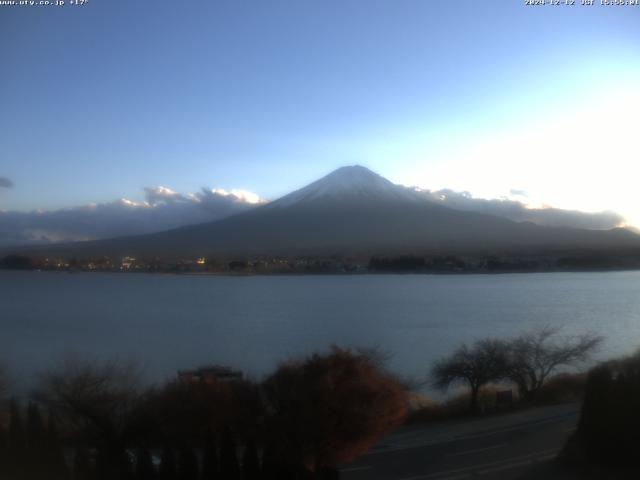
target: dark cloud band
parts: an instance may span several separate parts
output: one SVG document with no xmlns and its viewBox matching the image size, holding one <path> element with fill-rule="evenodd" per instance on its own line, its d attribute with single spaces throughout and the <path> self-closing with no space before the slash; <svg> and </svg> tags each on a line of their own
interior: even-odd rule
<svg viewBox="0 0 640 480">
<path fill-rule="evenodd" d="M 435 191 L 422 191 L 423 195 L 429 200 L 457 210 L 472 211 L 506 218 L 518 222 L 530 222 L 545 226 L 556 227 L 564 227 L 603 230 L 615 228 L 625 224 L 626 220 L 623 216 L 615 212 L 608 211 L 592 213 L 554 208 L 530 208 L 525 204 L 519 201 L 507 199 L 490 199 L 474 198 L 469 192 L 458 192 L 447 189 Z M 526 196 L 526 192 L 518 191 L 521 196 Z"/>
<path fill-rule="evenodd" d="M 4 177 L 0 177 L 0 188 L 12 188 L 13 186 L 13 182 L 8 178 Z"/>
<path fill-rule="evenodd" d="M 48 211 L 21 212 L 0 210 L 0 246 L 45 244 L 50 243 L 108 238 L 125 235 L 152 233 L 188 225 L 221 219 L 254 207 L 254 205 L 235 195 L 223 194 L 207 189 L 192 195 L 183 195 L 164 187 L 145 188 L 146 202 L 134 202 L 124 199 L 108 203 L 88 205 L 58 210 Z"/>
</svg>

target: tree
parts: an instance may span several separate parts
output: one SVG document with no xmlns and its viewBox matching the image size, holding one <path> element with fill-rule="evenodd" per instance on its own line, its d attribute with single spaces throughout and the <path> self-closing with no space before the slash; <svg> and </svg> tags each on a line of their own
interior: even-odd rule
<svg viewBox="0 0 640 480">
<path fill-rule="evenodd" d="M 271 449 L 281 449 L 270 453 L 270 463 L 276 465 L 287 458 L 294 468 L 302 466 L 315 473 L 323 468 L 349 462 L 367 451 L 377 438 L 399 425 L 406 416 L 406 401 L 405 388 L 397 378 L 382 368 L 365 353 L 335 347 L 326 355 L 315 354 L 303 360 L 284 363 L 262 384 L 268 416 L 268 426 L 273 438 L 269 439 Z"/>
<path fill-rule="evenodd" d="M 34 477 L 40 477 L 48 473 L 47 471 L 45 450 L 46 444 L 45 429 L 39 407 L 36 403 L 30 402 L 27 408 L 27 425 L 26 429 L 27 449 L 27 453 L 28 461 L 24 468 L 29 470 Z"/>
<path fill-rule="evenodd" d="M 58 480 L 67 478 L 69 472 L 58 433 L 56 420 L 53 414 L 49 411 L 45 435 L 44 456 L 45 458 L 44 463 L 47 473 L 47 478 L 53 480 Z"/>
<path fill-rule="evenodd" d="M 5 400 L 5 397 L 9 390 L 9 386 L 10 382 L 8 371 L 6 366 L 4 363 L 0 363 L 0 402 Z"/>
<path fill-rule="evenodd" d="M 47 479 L 56 480 L 67 479 L 69 474 L 69 469 L 66 462 L 58 434 L 58 429 L 55 417 L 50 411 L 49 413 L 43 440 L 42 468 L 47 474 Z"/>
<path fill-rule="evenodd" d="M 155 480 L 156 477 L 155 468 L 153 464 L 152 457 L 148 449 L 141 448 L 137 450 L 136 461 L 136 480 Z"/>
<path fill-rule="evenodd" d="M 463 344 L 450 356 L 436 362 L 431 371 L 431 377 L 433 385 L 440 390 L 445 390 L 454 383 L 465 383 L 470 389 L 470 410 L 474 413 L 478 411 L 478 397 L 481 387 L 493 381 L 497 381 L 505 377 L 506 373 L 507 357 L 505 345 L 502 341 L 490 339 L 475 341 L 472 347 Z"/>
<path fill-rule="evenodd" d="M 258 480 L 260 477 L 260 468 L 256 444 L 253 440 L 249 440 L 246 444 L 242 459 L 242 470 L 243 474 L 242 476 L 243 480 Z"/>
<path fill-rule="evenodd" d="M 123 478 L 131 475 L 131 463 L 126 452 L 126 445 L 131 436 L 132 415 L 142 397 L 137 369 L 134 364 L 117 362 L 100 364 L 74 359 L 68 359 L 42 376 L 40 385 L 35 394 L 35 398 L 45 405 L 68 425 L 76 429 L 75 433 L 80 436 L 86 444 L 95 446 L 98 450 L 97 463 L 102 475 L 119 476 Z"/>
<path fill-rule="evenodd" d="M 0 259 L 0 268 L 15 269 L 30 269 L 34 267 L 35 261 L 30 257 L 12 254 Z"/>
<path fill-rule="evenodd" d="M 42 375 L 40 383 L 33 396 L 80 431 L 99 436 L 107 436 L 116 434 L 126 428 L 129 413 L 133 410 L 141 396 L 138 370 L 134 364 L 123 362 L 96 363 L 75 359 L 68 359 Z"/>
<path fill-rule="evenodd" d="M 3 407 L 0 413 L 0 478 L 3 478 L 9 475 L 10 471 L 10 457 L 8 433 L 6 429 L 6 425 L 4 423 L 4 403 L 6 399 L 5 397 L 9 388 L 9 381 L 6 366 L 2 363 L 0 363 L 0 403 Z"/>
<path fill-rule="evenodd" d="M 103 444 L 97 449 L 96 456 L 96 469 L 99 480 L 134 480 L 134 471 L 132 461 L 128 451 L 122 445 L 107 445 Z"/>
<path fill-rule="evenodd" d="M 178 443 L 183 442 L 194 444 L 201 442 L 209 430 L 222 431 L 224 425 L 230 426 L 234 432 L 244 435 L 246 431 L 254 429 L 259 425 L 262 414 L 262 405 L 257 386 L 251 382 L 240 379 L 227 380 L 193 381 L 176 380 L 168 383 L 151 396 L 149 404 L 145 409 L 155 412 L 155 423 L 165 437 L 175 439 Z"/>
<path fill-rule="evenodd" d="M 159 468 L 159 480 L 176 480 L 177 476 L 176 459 L 172 448 L 168 446 L 165 446 L 162 451 L 161 456 Z"/>
<path fill-rule="evenodd" d="M 226 480 L 236 480 L 240 478 L 240 471 L 237 456 L 235 444 L 231 430 L 227 427 L 225 427 L 222 432 L 220 456 L 220 477 Z"/>
<path fill-rule="evenodd" d="M 570 442 L 580 456 L 590 463 L 620 468 L 629 468 L 637 472 L 638 458 L 637 448 L 640 443 L 640 412 L 638 408 L 640 401 L 640 351 L 629 357 L 609 361 L 592 368 L 588 375 L 584 399 L 576 432 Z"/>
<path fill-rule="evenodd" d="M 286 476 L 281 474 L 282 459 L 277 455 L 275 448 L 270 443 L 265 446 L 262 457 L 261 468 L 261 478 L 264 480 L 278 480 L 286 478 Z"/>
<path fill-rule="evenodd" d="M 9 461 L 8 438 L 7 433 L 3 425 L 0 422 L 0 478 L 6 478 L 10 474 Z"/>
<path fill-rule="evenodd" d="M 26 444 L 25 431 L 19 404 L 16 399 L 12 399 L 10 403 L 9 436 L 8 434 L 8 467 L 11 475 L 17 479 L 22 478 L 23 476 L 25 464 L 27 459 L 26 454 Z"/>
<path fill-rule="evenodd" d="M 507 378 L 514 382 L 518 389 L 521 398 L 528 401 L 533 400 L 550 375 L 563 366 L 574 366 L 586 362 L 602 342 L 602 337 L 589 333 L 577 336 L 560 338 L 558 334 L 560 329 L 553 327 L 546 326 L 519 336 L 508 342 L 508 355 Z"/>
<path fill-rule="evenodd" d="M 45 431 L 41 413 L 39 407 L 36 403 L 30 402 L 27 409 L 27 431 L 28 447 L 31 453 L 30 457 L 34 458 L 34 452 L 36 457 L 39 461 L 42 452 L 45 438 Z"/>
<path fill-rule="evenodd" d="M 194 449 L 186 445 L 179 450 L 177 469 L 177 478 L 180 480 L 198 480 L 198 460 Z"/>
<path fill-rule="evenodd" d="M 94 468 L 91 462 L 90 455 L 86 448 L 82 447 L 78 447 L 75 452 L 72 469 L 73 473 L 73 480 L 94 480 L 95 476 Z"/>
<path fill-rule="evenodd" d="M 219 472 L 218 449 L 217 436 L 209 429 L 205 435 L 202 464 L 202 476 L 203 480 L 214 480 L 219 478 Z"/>
<path fill-rule="evenodd" d="M 291 461 L 283 457 L 282 451 L 277 449 L 272 443 L 268 443 L 265 447 L 262 455 L 261 472 L 261 480 L 292 480 L 298 478 L 294 467 Z"/>
</svg>

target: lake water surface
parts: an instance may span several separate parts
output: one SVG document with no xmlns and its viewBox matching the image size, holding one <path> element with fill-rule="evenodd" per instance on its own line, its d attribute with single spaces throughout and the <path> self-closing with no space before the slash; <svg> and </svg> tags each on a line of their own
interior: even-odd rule
<svg viewBox="0 0 640 480">
<path fill-rule="evenodd" d="M 433 360 L 447 353 L 461 343 L 488 336 L 509 336 L 540 325 L 562 325 L 566 334 L 594 331 L 607 337 L 599 358 L 633 352 L 640 344 L 640 272 L 475 275 L 258 276 L 252 277 L 191 276 L 176 275 L 24 272 L 0 271 L 0 355 L 16 378 L 28 382 L 35 372 L 48 367 L 53 360 L 70 353 L 101 358 L 131 358 L 139 360 L 149 378 L 158 379 L 174 375 L 176 370 L 213 362 L 237 367 L 258 379 L 286 358 L 328 348 L 332 344 L 347 346 L 379 346 L 393 354 L 390 367 L 402 375 L 423 378 Z"/>
</svg>

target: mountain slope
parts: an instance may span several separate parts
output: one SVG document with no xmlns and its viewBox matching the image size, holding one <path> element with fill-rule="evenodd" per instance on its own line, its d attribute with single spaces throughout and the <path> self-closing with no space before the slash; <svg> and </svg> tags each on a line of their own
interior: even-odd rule
<svg viewBox="0 0 640 480">
<path fill-rule="evenodd" d="M 527 251 L 640 247 L 640 237 L 622 228 L 604 231 L 543 227 L 530 223 L 518 223 L 502 218 L 475 212 L 454 210 L 429 201 L 412 189 L 396 185 L 363 167 L 354 166 L 341 168 L 305 187 L 268 204 L 223 220 L 180 228 L 155 234 L 54 247 L 59 254 L 90 255 L 156 255 L 165 256 L 291 254 L 426 252 L 450 252 Z"/>
<path fill-rule="evenodd" d="M 393 183 L 363 167 L 355 166 L 342 168 L 305 187 L 268 204 L 223 220 L 180 228 L 160 233 L 51 247 L 46 251 L 64 255 L 145 255 L 178 256 L 252 254 L 272 254 L 375 253 L 425 251 L 454 252 L 475 251 L 598 248 L 619 248 L 640 246 L 640 237 L 626 230 L 619 229 L 604 231 L 542 227 L 529 223 L 519 223 L 491 215 L 455 210 L 427 201 L 416 191 Z"/>
</svg>

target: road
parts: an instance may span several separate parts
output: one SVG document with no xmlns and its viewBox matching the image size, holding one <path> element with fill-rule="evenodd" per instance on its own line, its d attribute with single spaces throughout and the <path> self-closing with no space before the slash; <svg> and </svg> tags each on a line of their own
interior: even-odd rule
<svg viewBox="0 0 640 480">
<path fill-rule="evenodd" d="M 556 406 L 539 408 L 491 417 L 471 420 L 462 420 L 405 428 L 383 439 L 371 449 L 369 453 L 342 469 L 342 478 L 346 480 L 461 480 L 470 478 L 488 480 L 498 479 L 503 480 L 514 479 L 537 463 L 550 460 L 560 451 L 570 433 L 575 429 L 579 408 L 579 404 L 566 404 Z"/>
</svg>

